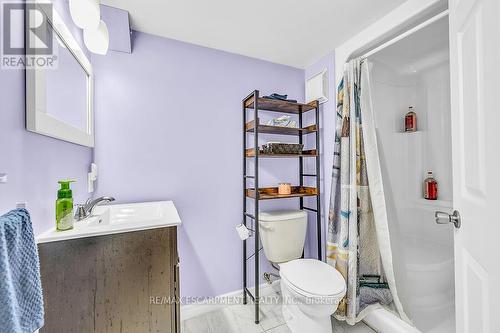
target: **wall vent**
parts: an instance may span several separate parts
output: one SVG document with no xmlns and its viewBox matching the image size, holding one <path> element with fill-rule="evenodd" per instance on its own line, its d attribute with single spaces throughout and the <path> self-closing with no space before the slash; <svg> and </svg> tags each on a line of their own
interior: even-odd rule
<svg viewBox="0 0 500 333">
<path fill-rule="evenodd" d="M 313 101 L 318 100 L 320 104 L 325 103 L 328 99 L 328 73 L 326 67 L 324 70 L 318 73 L 306 80 L 305 89 L 306 103 Z"/>
</svg>

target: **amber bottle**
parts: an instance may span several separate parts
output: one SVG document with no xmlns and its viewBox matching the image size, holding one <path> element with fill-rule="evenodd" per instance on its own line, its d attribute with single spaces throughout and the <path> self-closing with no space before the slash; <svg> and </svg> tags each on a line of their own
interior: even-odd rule
<svg viewBox="0 0 500 333">
<path fill-rule="evenodd" d="M 417 116 L 415 112 L 413 111 L 413 107 L 411 106 L 409 107 L 409 111 L 405 116 L 405 132 L 413 132 L 417 131 Z"/>
<path fill-rule="evenodd" d="M 429 200 L 437 200 L 438 196 L 438 184 L 436 180 L 434 178 L 432 170 L 427 172 L 427 177 L 424 181 L 423 188 L 423 193 L 424 199 Z"/>
</svg>

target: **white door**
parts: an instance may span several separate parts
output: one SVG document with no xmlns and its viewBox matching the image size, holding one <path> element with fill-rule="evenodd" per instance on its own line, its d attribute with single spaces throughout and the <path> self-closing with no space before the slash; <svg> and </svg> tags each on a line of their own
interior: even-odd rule
<svg viewBox="0 0 500 333">
<path fill-rule="evenodd" d="M 462 225 L 460 229 L 455 229 L 456 320 L 456 333 L 467 333 L 500 332 L 500 0 L 449 0 L 450 22 L 452 124 L 454 207 L 460 212 Z"/>
</svg>

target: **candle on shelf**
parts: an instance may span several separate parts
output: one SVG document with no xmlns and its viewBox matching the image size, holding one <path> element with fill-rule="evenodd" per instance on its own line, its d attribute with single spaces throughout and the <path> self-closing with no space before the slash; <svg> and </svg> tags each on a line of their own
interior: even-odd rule
<svg viewBox="0 0 500 333">
<path fill-rule="evenodd" d="M 278 194 L 281 195 L 290 195 L 291 193 L 291 184 L 289 183 L 280 183 L 278 187 Z"/>
</svg>

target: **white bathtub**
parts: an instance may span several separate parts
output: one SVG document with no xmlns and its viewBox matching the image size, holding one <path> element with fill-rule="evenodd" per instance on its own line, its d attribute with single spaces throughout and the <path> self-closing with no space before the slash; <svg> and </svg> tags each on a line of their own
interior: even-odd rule
<svg viewBox="0 0 500 333">
<path fill-rule="evenodd" d="M 407 313 L 422 332 L 455 333 L 454 320 L 454 266 L 453 249 L 448 242 L 439 242 L 415 238 L 405 238 L 406 278 L 406 286 L 404 303 Z"/>
<path fill-rule="evenodd" d="M 382 333 L 422 333 L 419 330 L 412 326 L 411 326 L 390 312 L 383 309 L 377 309 L 370 312 L 363 320 L 366 324 L 377 332 Z"/>
<path fill-rule="evenodd" d="M 455 333 L 454 301 L 453 292 L 454 292 L 453 251 L 447 245 L 423 239 L 404 237 L 404 249 L 403 260 L 405 276 L 396 277 L 398 287 L 398 291 L 406 313 L 414 323 L 416 327 L 411 326 L 390 312 L 382 309 L 374 310 L 364 318 L 365 323 L 380 333 Z"/>
<path fill-rule="evenodd" d="M 408 324 L 390 312 L 383 309 L 375 309 L 362 320 L 371 328 L 380 333 L 423 333 L 415 327 Z M 452 317 L 448 317 L 439 325 L 428 331 L 425 331 L 425 333 L 455 333 L 455 324 Z"/>
</svg>

